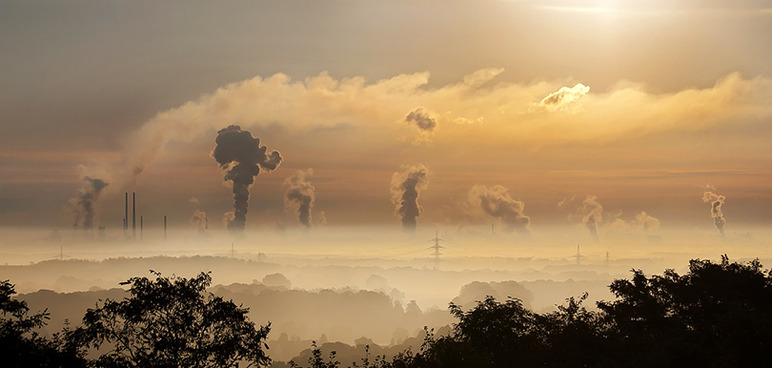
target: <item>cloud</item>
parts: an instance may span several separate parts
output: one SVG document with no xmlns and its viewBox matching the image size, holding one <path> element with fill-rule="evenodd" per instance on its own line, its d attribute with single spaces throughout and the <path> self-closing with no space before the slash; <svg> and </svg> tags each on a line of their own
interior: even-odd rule
<svg viewBox="0 0 772 368">
<path fill-rule="evenodd" d="M 405 74 L 371 82 L 362 77 L 335 79 L 325 72 L 298 82 L 283 74 L 254 78 L 227 85 L 197 99 L 161 113 L 144 123 L 127 144 L 124 166 L 129 177 L 146 168 L 170 141 L 187 142 L 198 138 L 225 122 L 237 121 L 244 127 L 275 127 L 294 132 L 310 132 L 347 125 L 346 134 L 356 134 L 356 141 L 372 149 L 410 144 L 399 139 L 404 136 L 404 125 L 392 123 L 406 119 L 404 111 L 414 111 L 417 106 L 436 113 L 422 123 L 424 127 L 432 127 L 431 121 L 446 120 L 442 135 L 434 138 L 435 148 L 446 149 L 462 143 L 472 146 L 483 142 L 487 147 L 519 145 L 539 147 L 547 144 L 578 143 L 596 143 L 673 131 L 692 131 L 741 119 L 762 119 L 772 116 L 772 107 L 768 103 L 772 90 L 771 80 L 760 77 L 747 79 L 735 73 L 721 79 L 712 87 L 687 89 L 670 93 L 649 93 L 642 85 L 625 84 L 602 93 L 587 94 L 589 87 L 579 84 L 569 88 L 562 82 L 543 81 L 531 84 L 508 83 L 502 82 L 481 88 L 501 73 L 501 69 L 482 69 L 463 78 L 464 82 L 428 88 L 429 72 Z M 566 109 L 581 98 L 581 109 Z"/>
<path fill-rule="evenodd" d="M 589 91 L 591 87 L 579 83 L 572 87 L 561 87 L 558 91 L 551 93 L 546 97 L 541 100 L 540 105 L 552 109 L 558 109 L 575 101 L 586 95 Z"/>
</svg>

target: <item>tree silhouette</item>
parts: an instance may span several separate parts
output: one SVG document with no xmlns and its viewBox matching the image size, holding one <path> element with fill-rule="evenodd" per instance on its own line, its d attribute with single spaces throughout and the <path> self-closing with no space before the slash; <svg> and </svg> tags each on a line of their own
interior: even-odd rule
<svg viewBox="0 0 772 368">
<path fill-rule="evenodd" d="M 745 263 L 730 262 L 725 255 L 718 264 L 705 260 L 691 260 L 688 274 L 682 275 L 667 269 L 663 275 L 646 276 L 639 270 L 633 270 L 632 280 L 615 280 L 609 287 L 618 298 L 610 302 L 598 302 L 599 311 L 588 311 L 581 305 L 587 296 L 566 299 L 567 303 L 551 313 L 539 314 L 524 308 L 519 300 L 511 298 L 500 302 L 489 296 L 467 311 L 451 302 L 450 311 L 459 321 L 454 327 L 451 335 L 436 338 L 430 334 L 420 352 L 412 355 L 409 351 L 388 361 L 381 361 L 377 368 L 532 367 L 668 367 L 689 366 L 714 367 L 766 366 L 772 357 L 772 271 L 764 272 L 758 260 Z"/>
<path fill-rule="evenodd" d="M 130 284 L 130 296 L 121 301 L 107 299 L 101 307 L 88 310 L 83 319 L 83 326 L 75 332 L 73 339 L 87 348 L 94 348 L 103 354 L 93 362 L 96 367 L 201 367 L 231 367 L 240 362 L 245 362 L 247 367 L 268 365 L 270 360 L 264 350 L 268 348 L 265 341 L 271 325 L 257 328 L 247 317 L 248 310 L 207 292 L 206 288 L 212 284 L 210 274 L 202 273 L 193 278 L 163 277 L 158 273 L 152 271 L 155 276 L 155 281 L 144 277 L 134 277 L 121 284 Z"/>
<path fill-rule="evenodd" d="M 56 334 L 50 339 L 40 336 L 36 330 L 44 326 L 49 316 L 47 311 L 34 314 L 30 314 L 26 302 L 17 300 L 12 297 L 16 293 L 14 285 L 6 280 L 0 282 L 0 357 L 3 367 L 13 368 L 18 367 L 85 367 L 85 360 L 80 357 L 76 348 L 66 344 L 62 334 Z"/>
<path fill-rule="evenodd" d="M 720 263 L 713 263 L 708 260 L 691 260 L 688 274 L 680 275 L 673 270 L 666 270 L 662 276 L 657 275 L 647 278 L 640 270 L 634 270 L 632 280 L 615 280 L 609 288 L 618 298 L 612 302 L 600 302 L 598 306 L 605 314 L 613 333 L 610 339 L 618 344 L 614 350 L 619 355 L 625 356 L 640 366 L 696 366 L 750 366 L 770 362 L 772 355 L 772 271 L 764 272 L 759 261 L 754 260 L 746 264 L 731 262 L 723 255 Z"/>
</svg>

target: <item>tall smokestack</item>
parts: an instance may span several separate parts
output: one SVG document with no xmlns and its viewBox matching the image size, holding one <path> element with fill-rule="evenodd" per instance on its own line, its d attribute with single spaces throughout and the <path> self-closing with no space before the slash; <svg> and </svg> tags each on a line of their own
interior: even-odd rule
<svg viewBox="0 0 772 368">
<path fill-rule="evenodd" d="M 124 226 L 124 238 L 126 237 L 128 228 L 128 192 L 125 192 L 125 207 Z"/>
<path fill-rule="evenodd" d="M 134 191 L 132 194 L 132 240 L 136 240 L 136 195 Z"/>
<path fill-rule="evenodd" d="M 168 216 L 164 215 L 163 225 L 164 229 L 164 241 L 166 241 L 167 237 L 167 217 Z"/>
</svg>

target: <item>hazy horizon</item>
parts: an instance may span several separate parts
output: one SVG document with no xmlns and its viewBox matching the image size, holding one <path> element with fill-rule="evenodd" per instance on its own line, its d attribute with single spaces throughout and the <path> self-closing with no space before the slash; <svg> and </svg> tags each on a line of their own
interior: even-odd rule
<svg viewBox="0 0 772 368">
<path fill-rule="evenodd" d="M 486 292 L 519 294 L 536 311 L 552 311 L 568 297 L 590 293 L 587 304 L 612 297 L 607 285 L 639 268 L 648 274 L 686 270 L 690 259 L 747 261 L 758 258 L 767 267 L 772 266 L 772 46 L 772 3 L 767 1 L 617 0 L 372 0 L 230 0 L 108 1 L 0 0 L 0 209 L 0 280 L 9 279 L 24 296 L 56 301 L 73 318 L 95 298 L 118 292 L 119 282 L 154 271 L 185 277 L 212 270 L 214 290 L 248 301 L 260 313 L 276 313 L 278 332 L 313 340 L 325 333 L 350 343 L 371 331 L 380 344 L 420 335 L 421 323 L 447 326 L 449 301 L 482 299 Z M 304 309 L 281 309 L 293 303 L 304 308 L 319 302 L 332 311 L 328 320 Z M 302 347 L 283 337 L 281 357 L 294 357 Z M 373 315 L 344 319 L 365 304 Z M 379 307 L 391 316 L 379 321 Z M 271 276 L 285 284 L 270 286 Z"/>
</svg>

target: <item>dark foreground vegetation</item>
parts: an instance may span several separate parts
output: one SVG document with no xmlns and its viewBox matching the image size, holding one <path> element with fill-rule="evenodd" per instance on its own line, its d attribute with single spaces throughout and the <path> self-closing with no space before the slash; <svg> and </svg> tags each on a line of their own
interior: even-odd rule
<svg viewBox="0 0 772 368">
<path fill-rule="evenodd" d="M 458 320 L 449 333 L 436 336 L 428 330 L 424 343 L 416 351 L 408 350 L 390 357 L 368 355 L 352 367 L 400 368 L 421 367 L 646 367 L 696 366 L 709 367 L 766 366 L 772 357 L 772 271 L 764 271 L 759 262 L 735 263 L 723 256 L 720 264 L 702 260 L 691 260 L 688 273 L 680 275 L 671 270 L 649 277 L 635 270 L 630 280 L 615 280 L 609 288 L 617 297 L 614 301 L 597 303 L 598 310 L 587 310 L 582 304 L 586 296 L 570 298 L 554 312 L 543 314 L 530 311 L 517 299 L 498 300 L 488 297 L 469 310 L 451 303 L 449 312 Z M 108 300 L 87 311 L 80 326 L 66 329 L 47 339 L 34 332 L 46 322 L 46 312 L 30 314 L 26 304 L 13 298 L 14 286 L 6 281 L 0 285 L 0 353 L 5 367 L 227 367 L 262 366 L 270 363 L 265 342 L 270 326 L 258 327 L 247 318 L 247 310 L 207 292 L 212 279 L 205 273 L 191 279 L 163 277 L 157 273 L 154 279 L 130 278 L 130 296 L 121 301 Z M 303 362 L 289 362 L 293 367 L 331 368 L 341 366 L 334 354 L 326 356 L 314 345 Z"/>
</svg>

